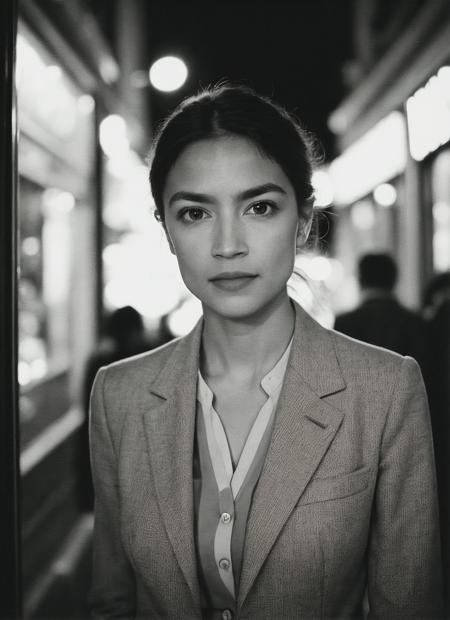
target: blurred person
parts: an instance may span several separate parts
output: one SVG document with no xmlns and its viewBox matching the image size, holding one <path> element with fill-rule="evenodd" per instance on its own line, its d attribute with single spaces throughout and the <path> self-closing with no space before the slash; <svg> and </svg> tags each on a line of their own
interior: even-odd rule
<svg viewBox="0 0 450 620">
<path fill-rule="evenodd" d="M 427 403 L 419 367 L 413 359 L 364 344 L 321 326 L 286 294 L 296 254 L 306 245 L 313 215 L 311 142 L 307 133 L 282 107 L 244 87 L 221 85 L 184 101 L 161 127 L 155 142 L 149 179 L 158 214 L 187 287 L 202 303 L 203 315 L 191 333 L 147 354 L 99 370 L 91 397 L 91 449 L 95 490 L 94 564 L 90 602 L 93 618 L 229 619 L 235 617 L 270 619 L 362 617 L 366 590 L 370 618 L 437 618 L 441 616 L 440 552 L 435 477 Z"/>
<path fill-rule="evenodd" d="M 423 300 L 424 315 L 426 319 L 432 320 L 434 316 L 440 308 L 442 304 L 450 299 L 450 271 L 435 274 L 430 280 L 424 291 Z"/>
<path fill-rule="evenodd" d="M 422 368 L 422 372 L 426 373 L 427 359 L 426 326 L 421 316 L 403 306 L 396 298 L 393 291 L 397 280 L 397 267 L 393 259 L 386 253 L 369 253 L 361 257 L 358 263 L 358 279 L 360 290 L 361 304 L 355 309 L 337 316 L 334 325 L 335 330 L 362 341 L 394 351 L 400 354 L 413 357 Z"/>
<path fill-rule="evenodd" d="M 432 417 L 435 412 L 442 421 L 446 420 L 450 415 L 450 316 L 449 312 L 450 304 L 450 272 L 445 272 L 434 275 L 430 280 L 424 292 L 423 301 L 423 314 L 426 320 L 427 328 L 427 338 L 429 353 L 429 364 L 427 376 L 427 382 L 429 389 L 430 402 L 432 406 Z"/>
<path fill-rule="evenodd" d="M 118 360 L 123 359 L 147 351 L 153 347 L 146 335 L 142 316 L 133 306 L 125 306 L 115 310 L 108 315 L 105 322 L 104 335 L 97 350 L 91 353 L 86 364 L 83 385 L 83 400 L 85 415 L 82 431 L 80 457 L 81 461 L 80 466 L 81 473 L 80 486 L 80 501 L 83 509 L 90 512 L 93 508 L 93 492 L 89 453 L 89 423 L 88 418 L 90 394 L 95 376 L 100 368 Z"/>
<path fill-rule="evenodd" d="M 95 376 L 99 368 L 115 361 L 135 355 L 153 348 L 155 346 L 146 335 L 143 319 L 140 313 L 133 307 L 128 305 L 112 311 L 106 319 L 103 338 L 98 349 L 91 354 L 86 365 L 84 388 L 84 401 L 86 410 L 88 410 L 90 393 Z M 156 344 L 159 345 L 159 339 Z"/>
<path fill-rule="evenodd" d="M 424 314 L 427 320 L 428 330 L 429 361 L 428 372 L 426 379 L 429 397 L 435 449 L 439 495 L 441 522 L 441 530 L 447 611 L 450 615 L 450 464 L 450 311 L 450 272 L 445 272 L 436 275 L 431 279 L 426 289 L 424 297 Z"/>
</svg>

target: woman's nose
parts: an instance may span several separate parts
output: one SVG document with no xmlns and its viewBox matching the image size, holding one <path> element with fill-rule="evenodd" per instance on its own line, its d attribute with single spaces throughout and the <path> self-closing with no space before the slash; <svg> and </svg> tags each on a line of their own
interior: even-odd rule
<svg viewBox="0 0 450 620">
<path fill-rule="evenodd" d="M 235 256 L 244 255 L 248 254 L 248 249 L 243 228 L 242 223 L 234 220 L 230 221 L 222 221 L 217 223 L 212 246 L 212 255 L 216 257 L 231 258 Z"/>
</svg>

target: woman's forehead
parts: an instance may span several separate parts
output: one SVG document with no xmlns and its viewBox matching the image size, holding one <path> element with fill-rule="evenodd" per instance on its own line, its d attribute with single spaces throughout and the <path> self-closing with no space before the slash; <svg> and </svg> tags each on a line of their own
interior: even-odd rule
<svg viewBox="0 0 450 620">
<path fill-rule="evenodd" d="M 282 169 L 274 160 L 269 158 L 254 142 L 244 137 L 232 135 L 227 135 L 201 140 L 193 143 L 184 149 L 175 162 L 168 175 L 166 187 L 173 184 L 196 185 L 201 184 L 207 186 L 223 181 L 234 184 L 243 184 L 246 180 L 266 182 L 270 179 L 274 182 L 283 183 L 289 182 Z"/>
</svg>

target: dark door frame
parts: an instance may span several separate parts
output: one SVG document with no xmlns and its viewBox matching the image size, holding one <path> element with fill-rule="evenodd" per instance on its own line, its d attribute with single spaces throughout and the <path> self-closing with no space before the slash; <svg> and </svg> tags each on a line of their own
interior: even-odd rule
<svg viewBox="0 0 450 620">
<path fill-rule="evenodd" d="M 0 5 L 0 59 L 1 65 L 0 88 L 0 279 L 0 504 L 1 508 L 0 551 L 2 566 L 0 585 L 0 618 L 21 618 L 20 522 L 19 507 L 19 431 L 17 365 L 17 198 L 17 136 L 14 80 L 15 70 L 15 51 L 17 24 L 17 0 L 1 0 Z"/>
</svg>

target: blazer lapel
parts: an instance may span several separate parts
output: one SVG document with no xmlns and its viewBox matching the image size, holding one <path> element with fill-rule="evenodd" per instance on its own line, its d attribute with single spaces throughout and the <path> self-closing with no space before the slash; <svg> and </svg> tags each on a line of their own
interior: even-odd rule
<svg viewBox="0 0 450 620">
<path fill-rule="evenodd" d="M 158 501 L 167 532 L 180 567 L 190 588 L 195 602 L 199 606 L 200 600 L 197 576 L 194 540 L 193 471 L 193 452 L 195 428 L 196 390 L 199 353 L 202 325 L 200 320 L 193 331 L 186 337 L 180 340 L 172 354 L 159 374 L 157 379 L 150 387 L 151 392 L 160 398 L 161 404 L 145 412 L 143 418 L 151 469 L 155 483 Z"/>
<path fill-rule="evenodd" d="M 273 433 L 262 473 L 254 494 L 247 525 L 244 553 L 238 599 L 238 607 L 242 605 L 278 535 L 321 461 L 341 424 L 344 414 L 329 405 L 321 397 L 346 388 L 338 364 L 331 334 L 319 325 L 296 304 L 296 321 L 293 346 L 277 410 Z"/>
</svg>

